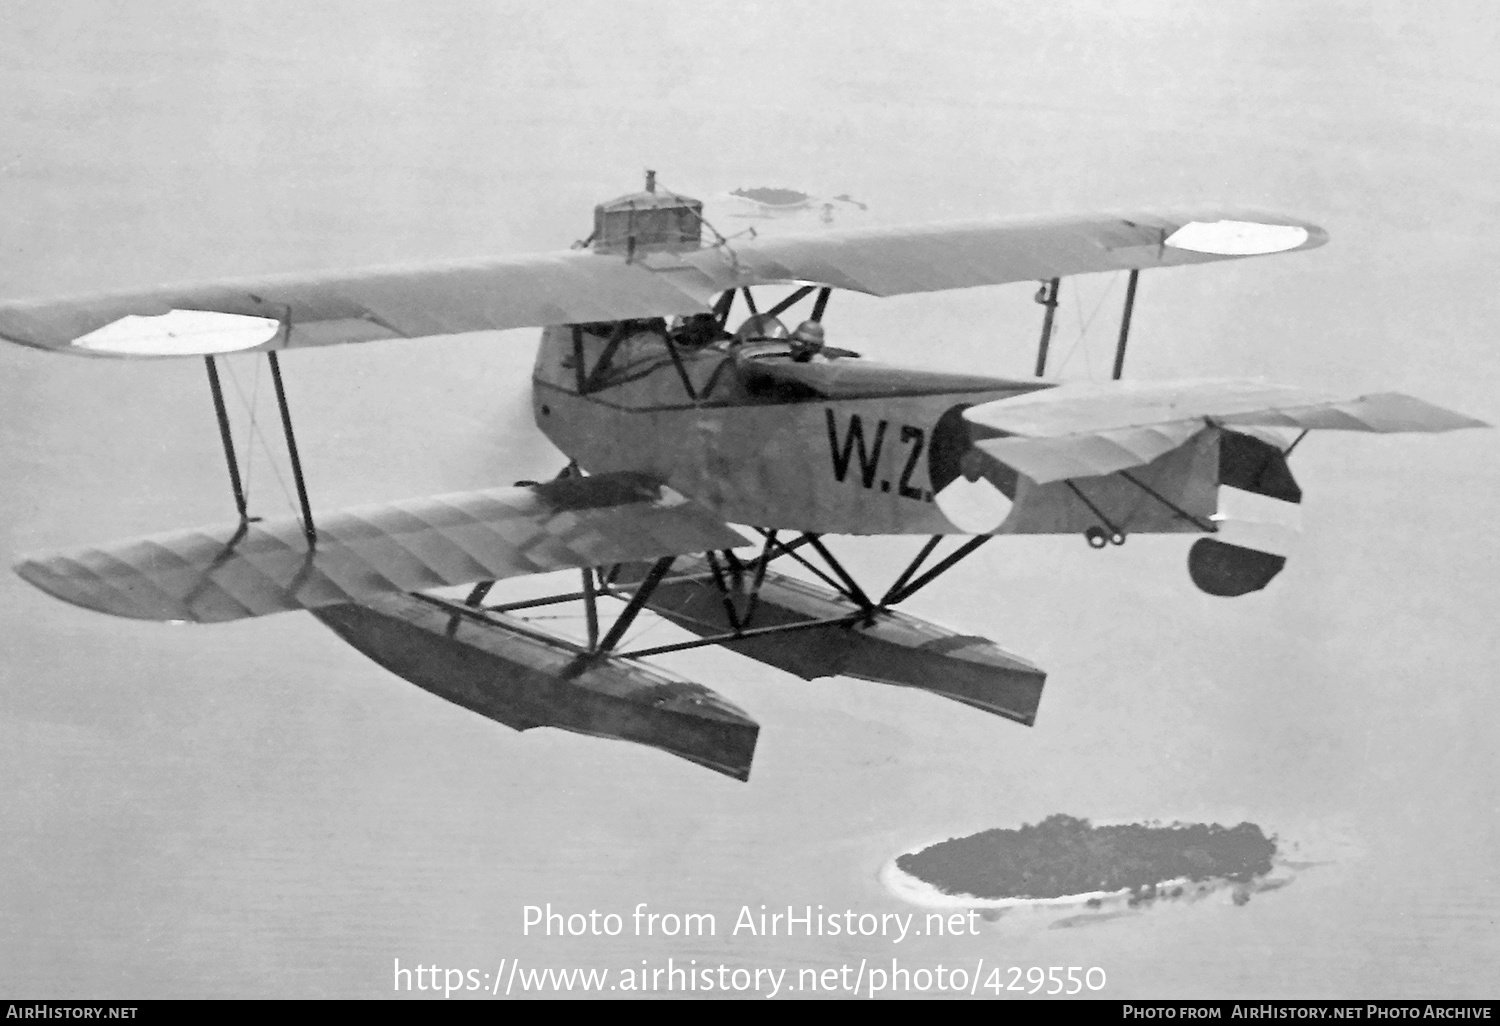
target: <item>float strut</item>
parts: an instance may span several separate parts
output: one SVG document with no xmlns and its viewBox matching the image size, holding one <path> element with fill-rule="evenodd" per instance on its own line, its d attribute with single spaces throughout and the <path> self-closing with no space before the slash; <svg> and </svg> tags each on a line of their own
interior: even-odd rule
<svg viewBox="0 0 1500 1026">
<path fill-rule="evenodd" d="M 889 596 L 887 600 L 891 605 L 905 601 L 932 581 L 984 544 L 989 541 L 992 535 L 979 535 L 973 537 L 914 581 L 907 585 L 893 596 Z"/>
<path fill-rule="evenodd" d="M 770 558 L 770 552 L 775 543 L 777 531 L 771 530 L 766 538 L 761 557 L 754 565 L 754 575 L 746 612 L 743 619 L 742 627 L 748 626 L 752 619 L 756 610 L 759 599 L 759 592 L 763 584 Z"/>
<path fill-rule="evenodd" d="M 267 353 L 295 484 L 302 512 L 304 533 L 310 548 L 316 547 L 316 532 L 296 443 L 288 404 L 285 393 L 276 352 L 272 350 Z"/>
<path fill-rule="evenodd" d="M 879 606 L 883 609 L 900 593 L 910 579 L 920 568 L 930 554 L 935 550 L 942 539 L 942 535 L 933 535 L 907 567 L 890 587 L 880 601 Z"/>
<path fill-rule="evenodd" d="M 588 642 L 588 646 L 591 651 L 598 649 L 599 632 L 594 571 L 592 567 L 582 569 L 583 594 Z"/>
<path fill-rule="evenodd" d="M 657 561 L 641 583 L 637 585 L 634 593 L 610 630 L 594 650 L 593 654 L 598 655 L 606 654 L 616 646 L 640 611 L 675 561 L 675 557 L 667 556 Z"/>
<path fill-rule="evenodd" d="M 705 554 L 713 576 L 715 584 L 719 591 L 726 618 L 732 630 L 737 633 L 743 628 L 739 620 L 731 592 L 717 558 L 714 552 L 710 551 Z"/>
<path fill-rule="evenodd" d="M 245 495 L 239 470 L 229 421 L 214 356 L 205 356 L 204 358 L 217 419 L 236 506 L 242 525 L 248 522 L 247 500 Z"/>
<path fill-rule="evenodd" d="M 851 576 L 834 557 L 822 543 L 819 536 L 815 534 L 808 534 L 809 542 L 844 584 L 846 593 L 861 609 L 868 616 L 875 612 L 876 607 Z"/>
</svg>

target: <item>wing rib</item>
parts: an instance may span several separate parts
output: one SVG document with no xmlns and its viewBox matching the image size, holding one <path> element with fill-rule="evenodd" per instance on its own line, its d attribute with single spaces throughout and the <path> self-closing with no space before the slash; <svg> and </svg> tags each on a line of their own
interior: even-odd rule
<svg viewBox="0 0 1500 1026">
<path fill-rule="evenodd" d="M 15 568 L 24 579 L 57 598 L 93 610 L 131 618 L 191 622 L 216 622 L 366 599 L 373 596 L 472 583 L 561 569 L 638 561 L 743 545 L 745 540 L 708 509 L 642 475 L 623 473 L 561 480 L 531 487 L 493 489 L 339 511 L 320 519 L 316 548 L 310 548 L 298 520 L 287 518 L 170 533 L 26 559 Z"/>
</svg>

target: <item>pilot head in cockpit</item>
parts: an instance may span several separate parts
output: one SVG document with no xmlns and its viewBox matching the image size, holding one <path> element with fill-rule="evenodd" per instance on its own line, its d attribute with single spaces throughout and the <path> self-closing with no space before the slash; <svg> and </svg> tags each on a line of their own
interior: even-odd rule
<svg viewBox="0 0 1500 1026">
<path fill-rule="evenodd" d="M 815 321 L 808 320 L 801 322 L 790 337 L 792 359 L 798 362 L 811 362 L 814 358 L 823 359 L 822 353 L 825 343 L 825 334 L 823 326 Z"/>
</svg>

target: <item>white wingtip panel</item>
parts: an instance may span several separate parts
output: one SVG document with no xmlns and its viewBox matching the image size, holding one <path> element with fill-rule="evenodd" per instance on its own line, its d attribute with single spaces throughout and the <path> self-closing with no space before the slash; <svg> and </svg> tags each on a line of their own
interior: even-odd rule
<svg viewBox="0 0 1500 1026">
<path fill-rule="evenodd" d="M 136 356 L 167 356 L 212 355 L 237 352 L 257 347 L 273 339 L 282 327 L 277 320 L 254 316 L 209 311 L 175 309 L 157 316 L 128 315 L 74 339 L 71 345 L 79 349 L 104 354 Z"/>
<path fill-rule="evenodd" d="M 1300 225 L 1278 224 L 1222 219 L 1214 222 L 1192 221 L 1179 228 L 1163 240 L 1166 246 L 1198 253 L 1228 256 L 1243 256 L 1266 255 L 1289 251 L 1303 246 L 1309 239 L 1309 231 Z"/>
</svg>

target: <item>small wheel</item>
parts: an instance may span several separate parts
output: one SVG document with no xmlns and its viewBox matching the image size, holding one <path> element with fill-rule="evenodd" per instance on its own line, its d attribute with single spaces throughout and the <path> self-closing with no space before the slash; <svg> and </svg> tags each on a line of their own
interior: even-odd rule
<svg viewBox="0 0 1500 1026">
<path fill-rule="evenodd" d="M 1087 529 L 1084 533 L 1084 535 L 1089 546 L 1095 549 L 1103 549 L 1108 542 L 1108 537 L 1105 531 L 1101 527 L 1094 526 Z"/>
<path fill-rule="evenodd" d="M 1110 543 L 1116 546 L 1120 546 L 1124 544 L 1126 540 L 1126 536 L 1124 532 L 1116 531 L 1110 535 L 1109 540 Z"/>
</svg>

